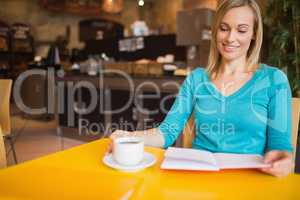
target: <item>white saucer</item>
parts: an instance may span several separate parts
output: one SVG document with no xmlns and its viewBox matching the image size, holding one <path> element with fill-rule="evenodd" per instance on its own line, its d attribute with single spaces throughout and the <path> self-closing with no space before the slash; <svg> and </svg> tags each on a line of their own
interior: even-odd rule
<svg viewBox="0 0 300 200">
<path fill-rule="evenodd" d="M 154 165 L 156 161 L 156 157 L 150 153 L 146 152 L 144 152 L 144 156 L 142 161 L 137 165 L 131 166 L 126 166 L 118 164 L 113 158 L 111 153 L 103 157 L 103 160 L 102 160 L 104 164 L 112 168 L 123 171 L 129 171 L 131 172 L 141 170 L 151 166 Z"/>
</svg>

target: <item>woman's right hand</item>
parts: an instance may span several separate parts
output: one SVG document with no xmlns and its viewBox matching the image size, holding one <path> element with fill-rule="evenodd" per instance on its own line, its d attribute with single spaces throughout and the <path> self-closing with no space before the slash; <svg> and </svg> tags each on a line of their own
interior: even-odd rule
<svg viewBox="0 0 300 200">
<path fill-rule="evenodd" d="M 107 154 L 112 153 L 113 149 L 113 143 L 114 139 L 121 137 L 133 136 L 134 134 L 134 132 L 132 132 L 121 130 L 117 130 L 115 131 L 111 134 L 109 138 L 110 138 L 110 139 L 106 153 Z"/>
</svg>

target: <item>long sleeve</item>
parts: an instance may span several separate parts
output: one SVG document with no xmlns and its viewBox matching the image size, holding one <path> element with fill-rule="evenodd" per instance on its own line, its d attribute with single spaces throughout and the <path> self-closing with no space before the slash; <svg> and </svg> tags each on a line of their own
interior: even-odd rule
<svg viewBox="0 0 300 200">
<path fill-rule="evenodd" d="M 270 90 L 269 95 L 270 93 L 270 98 L 268 110 L 268 116 L 267 137 L 267 150 L 285 150 L 290 152 L 292 151 L 291 138 L 291 99 L 292 101 L 291 91 L 288 80 L 285 74 L 278 70 L 273 75 L 273 81 L 272 79 L 273 84 Z"/>
<path fill-rule="evenodd" d="M 175 100 L 173 105 L 172 106 L 163 122 L 162 122 L 158 128 L 163 135 L 165 141 L 164 148 L 166 148 L 172 145 L 178 137 L 182 131 L 188 119 L 192 112 L 194 104 L 193 101 L 193 73 L 191 73 L 186 79 L 183 83 Z"/>
</svg>

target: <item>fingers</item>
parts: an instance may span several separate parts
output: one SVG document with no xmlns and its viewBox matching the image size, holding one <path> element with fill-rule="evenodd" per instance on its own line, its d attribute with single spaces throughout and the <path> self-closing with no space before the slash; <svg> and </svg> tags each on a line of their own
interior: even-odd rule
<svg viewBox="0 0 300 200">
<path fill-rule="evenodd" d="M 291 174 L 291 170 L 287 168 L 277 168 L 273 167 L 271 168 L 265 168 L 259 169 L 263 172 L 271 175 L 277 177 L 282 177 L 287 176 L 290 172 Z"/>
<path fill-rule="evenodd" d="M 260 170 L 265 173 L 278 177 L 282 177 L 287 175 L 292 172 L 291 171 L 293 163 L 292 162 L 292 158 L 290 154 L 290 153 L 282 151 L 269 151 L 265 156 L 264 162 L 270 164 L 271 164 L 271 166 L 267 168 L 261 168 Z"/>
<path fill-rule="evenodd" d="M 264 157 L 264 163 L 265 163 L 269 164 L 274 162 L 279 159 L 280 159 L 281 156 L 279 151 L 269 151 L 271 152 L 267 152 Z"/>
<path fill-rule="evenodd" d="M 107 149 L 105 153 L 107 155 L 111 153 L 112 153 L 113 149 L 113 141 L 117 136 L 113 134 L 115 133 L 112 133 L 109 138 L 110 140 L 109 141 L 109 145 L 108 143 Z"/>
<path fill-rule="evenodd" d="M 110 138 L 110 139 L 109 143 L 107 147 L 106 154 L 109 154 L 113 152 L 113 142 L 116 138 L 129 136 L 133 134 L 132 133 L 127 131 L 121 130 L 117 130 L 115 131 L 111 134 L 109 138 Z"/>
<path fill-rule="evenodd" d="M 113 149 L 113 144 L 112 140 L 111 140 L 108 145 L 106 152 L 106 155 L 112 153 Z"/>
</svg>

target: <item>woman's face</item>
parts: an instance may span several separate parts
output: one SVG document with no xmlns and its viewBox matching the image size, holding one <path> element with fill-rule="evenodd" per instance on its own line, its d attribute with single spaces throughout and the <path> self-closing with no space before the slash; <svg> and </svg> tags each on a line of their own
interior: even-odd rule
<svg viewBox="0 0 300 200">
<path fill-rule="evenodd" d="M 254 30 L 253 32 L 254 26 L 254 14 L 250 7 L 246 6 L 242 6 L 244 7 L 239 7 L 230 9 L 224 16 L 217 30 L 217 46 L 218 50 L 222 56 L 226 61 L 232 61 L 242 57 L 246 58 L 247 54 L 251 41 L 254 37 L 253 36 Z"/>
</svg>

